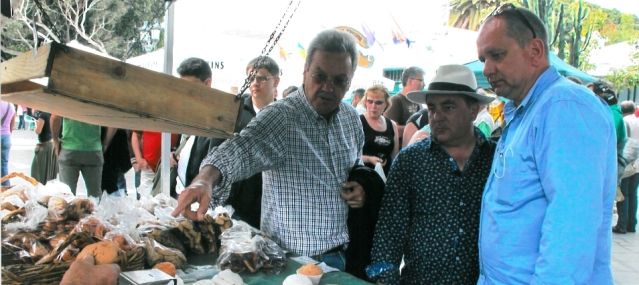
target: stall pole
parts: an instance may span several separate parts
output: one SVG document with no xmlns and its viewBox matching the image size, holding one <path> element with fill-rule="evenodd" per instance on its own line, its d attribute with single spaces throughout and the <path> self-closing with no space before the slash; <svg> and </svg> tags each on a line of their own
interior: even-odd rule
<svg viewBox="0 0 639 285">
<path fill-rule="evenodd" d="M 168 5 L 166 12 L 165 24 L 166 24 L 165 28 L 164 67 L 164 73 L 171 75 L 173 68 L 173 43 L 174 21 L 174 1 L 166 1 L 166 5 Z M 170 196 L 170 163 L 171 141 L 171 133 L 162 133 L 161 138 L 161 185 L 162 193 Z"/>
</svg>

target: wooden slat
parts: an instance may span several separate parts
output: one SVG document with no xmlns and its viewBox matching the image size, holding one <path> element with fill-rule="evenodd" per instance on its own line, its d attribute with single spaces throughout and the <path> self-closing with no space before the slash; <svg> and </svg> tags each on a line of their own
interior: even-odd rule
<svg viewBox="0 0 639 285">
<path fill-rule="evenodd" d="M 27 52 L 19 55 L 11 59 L 11 60 L 0 63 L 0 72 L 2 73 L 0 76 L 0 82 L 3 84 L 25 81 L 29 79 L 41 78 L 47 76 L 47 66 L 49 62 L 51 45 L 45 45 L 37 49 L 36 55 L 32 52 Z"/>
<path fill-rule="evenodd" d="M 125 63 L 54 43 L 50 43 L 40 48 L 36 56 L 29 52 L 2 63 L 2 97 L 8 101 L 53 113 L 58 115 L 96 124 L 123 128 L 159 131 L 226 138 L 232 136 L 242 102 L 234 95 L 199 84 Z M 28 81 L 30 79 L 48 77 L 48 85 L 44 87 Z"/>
<path fill-rule="evenodd" d="M 38 110 L 42 110 L 77 120 L 98 125 L 105 126 L 128 129 L 140 129 L 165 132 L 205 136 L 222 137 L 228 137 L 229 133 L 204 128 L 200 128 L 179 123 L 136 115 L 126 112 L 119 111 L 115 109 L 98 105 L 55 93 L 49 92 L 45 89 L 11 93 L 2 95 L 0 99 L 16 104 L 28 106 Z"/>
<path fill-rule="evenodd" d="M 21 82 L 17 82 L 8 84 L 4 84 L 0 87 L 1 91 L 2 94 L 6 94 L 11 93 L 27 91 L 36 90 L 44 88 L 45 87 L 41 85 L 30 81 L 19 81 Z"/>
<path fill-rule="evenodd" d="M 76 98 L 86 103 L 111 108 L 120 112 L 128 113 L 132 116 L 154 118 L 159 120 L 207 130 L 216 133 L 223 132 L 227 136 L 232 135 L 239 111 L 241 102 L 234 95 L 210 88 L 201 84 L 187 81 L 165 74 L 152 71 L 119 61 L 113 60 L 86 52 L 71 48 L 64 49 L 54 44 L 52 50 L 54 58 L 49 78 L 49 91 L 54 93 Z M 138 129 L 151 129 L 145 125 L 140 125 Z"/>
</svg>

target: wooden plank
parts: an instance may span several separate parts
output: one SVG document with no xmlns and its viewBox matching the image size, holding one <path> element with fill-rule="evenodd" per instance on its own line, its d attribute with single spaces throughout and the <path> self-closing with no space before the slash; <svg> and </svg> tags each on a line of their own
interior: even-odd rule
<svg viewBox="0 0 639 285">
<path fill-rule="evenodd" d="M 11 59 L 11 60 L 0 63 L 0 82 L 3 84 L 25 81 L 29 79 L 40 78 L 47 76 L 47 67 L 50 62 L 50 55 L 51 45 L 47 44 L 38 48 L 37 52 L 34 56 L 33 52 L 27 52 L 19 55 Z"/>
<path fill-rule="evenodd" d="M 233 133 L 241 103 L 235 95 L 207 87 L 202 84 L 187 81 L 165 74 L 152 71 L 119 61 L 113 60 L 72 48 L 62 48 L 54 43 L 52 47 L 53 62 L 49 78 L 49 92 L 74 98 L 80 101 L 111 109 L 142 118 L 153 118 L 158 120 L 209 131 L 211 133 L 225 133 L 225 138 Z M 139 124 L 137 129 L 151 129 L 146 124 Z"/>
<path fill-rule="evenodd" d="M 20 81 L 15 83 L 3 84 L 0 88 L 2 94 L 6 94 L 11 93 L 27 91 L 36 90 L 44 88 L 45 87 L 41 85 L 30 81 Z"/>
<path fill-rule="evenodd" d="M 173 122 L 214 130 L 220 130 L 229 134 L 233 132 L 240 106 L 240 101 L 236 99 L 234 95 L 210 88 L 201 84 L 190 82 L 161 73 L 148 70 L 122 62 L 109 59 L 86 52 L 71 48 L 63 49 L 54 46 L 54 59 L 49 79 L 49 89 L 55 93 L 62 94 L 99 105 L 109 107 L 128 113 L 136 114 L 142 117 L 151 117 Z"/>
<path fill-rule="evenodd" d="M 196 126 L 191 126 L 177 122 L 137 115 L 104 106 L 97 105 L 93 103 L 84 101 L 71 97 L 50 92 L 44 89 L 19 92 L 1 95 L 1 99 L 12 103 L 31 107 L 37 110 L 42 110 L 77 120 L 97 125 L 128 129 L 142 129 L 154 131 L 217 137 L 225 138 L 231 136 L 228 133 Z"/>
</svg>

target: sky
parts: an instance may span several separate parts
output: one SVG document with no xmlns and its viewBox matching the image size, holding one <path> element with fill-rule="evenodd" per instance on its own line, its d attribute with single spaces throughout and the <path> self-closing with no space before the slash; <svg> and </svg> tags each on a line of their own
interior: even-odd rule
<svg viewBox="0 0 639 285">
<path fill-rule="evenodd" d="M 639 1 L 635 0 L 586 0 L 587 2 L 598 5 L 605 8 L 612 9 L 613 8 L 626 13 L 631 13 L 637 15 L 639 18 Z"/>
<path fill-rule="evenodd" d="M 309 1 L 297 0 L 292 3 L 301 2 L 286 30 L 270 54 L 279 64 L 282 71 L 281 88 L 301 82 L 304 51 L 312 37 L 322 30 L 339 26 L 348 26 L 363 32 L 364 28 L 373 31 L 376 42 L 372 46 L 359 48 L 360 53 L 370 59 L 373 64 L 368 68 L 359 68 L 352 83 L 358 87 L 385 80 L 382 76 L 382 68 L 415 65 L 424 68 L 428 73 L 433 72 L 438 65 L 445 63 L 455 63 L 462 64 L 477 59 L 473 34 L 453 33 L 446 28 L 449 0 L 420 1 L 419 5 L 413 0 L 374 1 L 364 0 L 320 0 Z M 226 91 L 243 84 L 246 64 L 261 52 L 269 36 L 288 7 L 292 12 L 291 0 L 232 0 L 220 5 L 218 1 L 202 0 L 183 0 L 175 2 L 174 68 L 187 57 L 202 57 L 213 65 L 214 87 Z M 639 16 L 639 0 L 584 0 L 605 8 L 614 8 Z M 394 43 L 392 35 L 395 31 L 399 31 L 412 41 L 410 46 Z M 149 64 L 139 63 L 144 66 Z"/>
</svg>

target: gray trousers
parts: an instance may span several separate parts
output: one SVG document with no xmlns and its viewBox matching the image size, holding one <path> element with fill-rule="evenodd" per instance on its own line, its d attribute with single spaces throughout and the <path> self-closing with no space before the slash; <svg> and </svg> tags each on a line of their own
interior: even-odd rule
<svg viewBox="0 0 639 285">
<path fill-rule="evenodd" d="M 76 191 L 79 174 L 82 173 L 87 190 L 88 197 L 89 196 L 100 198 L 102 192 L 101 183 L 102 171 L 104 160 L 102 151 L 79 151 L 62 149 L 58 158 L 59 174 L 59 180 L 69 186 L 73 194 L 76 194 Z"/>
</svg>

